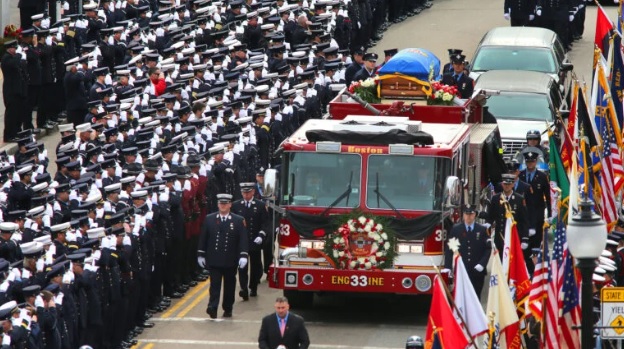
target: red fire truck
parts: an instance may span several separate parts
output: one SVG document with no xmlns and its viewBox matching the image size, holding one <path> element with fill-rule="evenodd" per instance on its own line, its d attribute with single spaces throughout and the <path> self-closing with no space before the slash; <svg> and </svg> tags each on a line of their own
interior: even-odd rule
<svg viewBox="0 0 624 349">
<path fill-rule="evenodd" d="M 443 268 L 445 232 L 459 219 L 458 209 L 462 202 L 476 203 L 479 194 L 489 181 L 501 173 L 501 143 L 496 124 L 482 123 L 482 104 L 475 100 L 462 101 L 453 106 L 429 106 L 418 104 L 380 104 L 364 107 L 352 100 L 343 89 L 330 104 L 330 119 L 310 119 L 281 144 L 282 162 L 279 172 L 269 169 L 265 175 L 265 194 L 274 194 L 280 216 L 277 240 L 276 259 L 269 272 L 269 287 L 283 289 L 293 306 L 306 306 L 311 304 L 315 292 L 359 292 L 414 295 L 431 293 L 432 283 L 437 268 Z M 339 268 L 324 254 L 326 229 L 336 215 L 348 214 L 355 210 L 388 219 L 396 233 L 396 258 L 391 268 L 371 270 Z M 388 110 L 382 115 L 374 115 L 380 110 Z"/>
</svg>

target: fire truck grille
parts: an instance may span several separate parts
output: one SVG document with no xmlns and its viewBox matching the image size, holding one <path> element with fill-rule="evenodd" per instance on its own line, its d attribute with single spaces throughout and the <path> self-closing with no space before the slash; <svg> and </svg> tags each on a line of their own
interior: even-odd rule
<svg viewBox="0 0 624 349">
<path fill-rule="evenodd" d="M 520 151 L 526 144 L 526 142 L 525 141 L 513 140 L 503 140 L 503 156 L 511 158 L 515 157 L 516 153 Z"/>
</svg>

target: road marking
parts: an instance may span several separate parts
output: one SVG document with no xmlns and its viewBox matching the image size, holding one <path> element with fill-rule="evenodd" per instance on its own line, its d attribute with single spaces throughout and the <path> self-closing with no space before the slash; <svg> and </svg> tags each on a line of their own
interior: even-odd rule
<svg viewBox="0 0 624 349">
<path fill-rule="evenodd" d="M 177 318 L 182 318 L 196 306 L 200 302 L 207 297 L 209 292 L 209 288 L 205 290 L 197 297 L 185 308 L 179 313 L 178 312 Z"/>
<path fill-rule="evenodd" d="M 155 343 L 147 343 L 149 344 L 145 345 L 146 346 L 142 348 L 144 349 L 152 349 L 154 347 Z"/>
<path fill-rule="evenodd" d="M 158 322 L 213 322 L 209 318 L 197 317 L 179 317 L 174 318 L 153 318 L 149 321 Z M 358 323 L 358 325 L 374 327 L 375 328 L 381 328 L 404 329 L 414 329 L 413 325 L 380 324 L 366 323 Z M 227 319 L 223 321 L 226 322 L 245 324 L 261 324 L 261 320 L 254 320 L 232 319 Z M 334 324 L 326 322 L 315 322 L 305 321 L 305 324 L 311 326 L 334 326 Z"/>
<path fill-rule="evenodd" d="M 192 299 L 194 295 L 200 291 L 208 282 L 208 280 L 205 281 L 200 283 L 192 290 L 188 293 L 169 309 L 161 315 L 161 318 L 167 318 L 169 317 L 175 312 L 179 309 L 188 301 Z"/>
<path fill-rule="evenodd" d="M 146 339 L 142 341 L 147 343 L 162 344 L 190 345 L 211 346 L 247 346 L 257 348 L 259 343 L 255 342 L 246 342 L 224 341 L 198 340 L 165 339 Z M 340 345 L 323 344 L 311 344 L 310 349 L 397 349 L 394 347 L 361 346 Z"/>
</svg>

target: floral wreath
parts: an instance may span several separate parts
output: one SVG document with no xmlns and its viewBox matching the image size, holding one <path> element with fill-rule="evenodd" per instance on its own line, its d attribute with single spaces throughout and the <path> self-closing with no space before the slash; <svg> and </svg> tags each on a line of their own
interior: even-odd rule
<svg viewBox="0 0 624 349">
<path fill-rule="evenodd" d="M 337 269 L 360 270 L 377 270 L 391 268 L 396 257 L 394 232 L 390 229 L 386 229 L 387 225 L 382 217 L 371 217 L 364 214 L 360 214 L 352 217 L 346 217 L 346 222 L 341 224 L 334 232 L 325 236 L 325 246 L 324 251 L 329 258 L 333 261 Z"/>
</svg>

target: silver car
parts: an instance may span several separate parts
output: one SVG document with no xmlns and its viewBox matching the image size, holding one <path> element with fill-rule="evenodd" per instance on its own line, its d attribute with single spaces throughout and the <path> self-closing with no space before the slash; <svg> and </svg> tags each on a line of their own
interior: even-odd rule
<svg viewBox="0 0 624 349">
<path fill-rule="evenodd" d="M 472 63 L 469 68 L 471 77 L 476 80 L 483 72 L 495 70 L 508 70 L 535 71 L 549 74 L 558 84 L 562 93 L 567 90 L 566 82 L 568 84 L 567 73 L 573 68 L 556 33 L 548 29 L 531 27 L 500 27 L 492 29 L 486 33 L 480 42 L 473 56 Z"/>
</svg>

